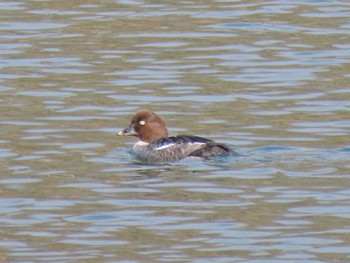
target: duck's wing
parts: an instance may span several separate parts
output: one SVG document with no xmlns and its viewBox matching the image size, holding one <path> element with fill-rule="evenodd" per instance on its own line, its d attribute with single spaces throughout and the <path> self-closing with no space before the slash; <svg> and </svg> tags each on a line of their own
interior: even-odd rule
<svg viewBox="0 0 350 263">
<path fill-rule="evenodd" d="M 187 157 L 192 156 L 206 158 L 215 156 L 236 155 L 238 154 L 230 149 L 227 145 L 218 143 L 208 139 L 196 136 L 186 135 L 178 135 L 180 136 L 175 136 L 163 138 L 155 141 L 149 144 L 147 152 L 142 155 L 144 156 L 139 156 L 142 160 L 147 162 L 154 163 L 160 163 L 176 161 Z"/>
<path fill-rule="evenodd" d="M 193 156 L 207 158 L 217 156 L 237 155 L 240 155 L 228 147 L 227 145 L 221 143 L 211 142 L 210 142 L 206 144 L 206 146 L 191 153 L 190 156 Z"/>
<path fill-rule="evenodd" d="M 142 155 L 144 156 L 138 156 L 143 160 L 147 162 L 154 163 L 161 163 L 175 161 L 182 159 L 189 156 L 194 152 L 206 147 L 208 143 L 213 141 L 203 138 L 194 136 L 184 135 L 174 136 L 170 137 L 162 138 L 153 142 L 149 144 L 147 152 Z"/>
</svg>

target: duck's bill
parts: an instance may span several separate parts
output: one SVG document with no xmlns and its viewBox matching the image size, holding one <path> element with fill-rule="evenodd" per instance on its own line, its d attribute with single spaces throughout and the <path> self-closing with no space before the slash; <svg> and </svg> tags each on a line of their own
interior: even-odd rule
<svg viewBox="0 0 350 263">
<path fill-rule="evenodd" d="M 118 132 L 117 133 L 118 136 L 136 136 L 137 134 L 137 133 L 134 129 L 133 127 L 129 127 L 125 129 Z"/>
</svg>

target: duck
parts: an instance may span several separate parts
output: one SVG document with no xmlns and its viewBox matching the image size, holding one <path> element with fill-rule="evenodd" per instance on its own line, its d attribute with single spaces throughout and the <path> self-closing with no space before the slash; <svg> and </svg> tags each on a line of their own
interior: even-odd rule
<svg viewBox="0 0 350 263">
<path fill-rule="evenodd" d="M 117 136 L 135 136 L 140 140 L 134 144 L 133 151 L 137 159 L 147 163 L 165 163 L 178 161 L 190 157 L 197 157 L 200 159 L 207 159 L 211 157 L 220 156 L 239 155 L 226 144 L 216 142 L 212 140 L 197 136 L 187 135 L 169 136 L 169 135 L 165 120 L 159 116 L 154 112 L 148 109 L 141 109 L 133 117 L 129 126 L 121 131 L 117 132 Z"/>
</svg>

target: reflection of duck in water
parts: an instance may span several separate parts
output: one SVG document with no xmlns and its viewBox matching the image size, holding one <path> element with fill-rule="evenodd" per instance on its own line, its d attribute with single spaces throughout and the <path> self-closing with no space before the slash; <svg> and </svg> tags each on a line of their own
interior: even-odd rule
<svg viewBox="0 0 350 263">
<path fill-rule="evenodd" d="M 141 140 L 132 147 L 137 158 L 148 163 L 161 163 L 175 161 L 189 157 L 199 157 L 206 158 L 215 156 L 238 155 L 237 153 L 230 149 L 227 145 L 215 142 L 215 141 L 196 136 L 186 135 L 173 136 L 169 137 L 165 122 L 163 119 L 153 112 L 149 110 L 139 110 L 132 119 L 131 124 L 125 129 L 117 133 L 118 136 L 136 136 Z"/>
</svg>

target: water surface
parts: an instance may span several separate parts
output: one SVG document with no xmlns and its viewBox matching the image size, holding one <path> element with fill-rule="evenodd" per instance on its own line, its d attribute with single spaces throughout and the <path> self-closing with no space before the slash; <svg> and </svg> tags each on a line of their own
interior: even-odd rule
<svg viewBox="0 0 350 263">
<path fill-rule="evenodd" d="M 13 1 L 0 3 L 0 96 L 1 109 L 0 166 L 0 220 L 1 224 L 0 261 L 5 262 L 303 262 L 350 262 L 349 222 L 350 218 L 349 162 L 350 110 L 349 66 L 350 52 L 350 4 L 346 1 L 191 1 L 169 2 L 143 1 L 49 1 Z M 232 145 L 243 156 L 209 161 L 188 161 L 156 166 L 142 164 L 134 159 L 131 150 L 134 138 L 116 138 L 115 132 L 127 126 L 133 114 L 140 108 L 150 108 L 164 117 L 172 134 L 190 134 L 202 136 Z"/>
</svg>

